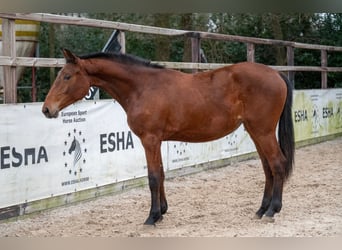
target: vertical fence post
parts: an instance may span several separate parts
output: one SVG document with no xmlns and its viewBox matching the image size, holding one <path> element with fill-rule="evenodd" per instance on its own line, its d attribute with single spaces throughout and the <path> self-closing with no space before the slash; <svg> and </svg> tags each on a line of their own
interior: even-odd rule
<svg viewBox="0 0 342 250">
<path fill-rule="evenodd" d="M 10 58 L 14 60 L 16 56 L 16 52 L 15 29 L 15 20 L 9 19 L 2 19 L 2 31 L 3 51 L 3 55 L 12 57 Z M 16 71 L 16 67 L 10 66 L 4 66 L 4 103 L 16 103 L 17 101 Z"/>
<path fill-rule="evenodd" d="M 124 54 L 125 52 L 126 54 L 126 46 L 125 33 L 124 31 L 120 31 L 118 36 L 118 40 L 121 46 L 121 48 L 120 52 Z"/>
<path fill-rule="evenodd" d="M 325 50 L 321 50 L 321 66 L 323 69 L 323 71 L 321 73 L 321 87 L 322 89 L 326 89 L 327 87 L 327 72 L 325 68 L 326 67 L 328 66 L 327 57 L 327 51 Z"/>
<path fill-rule="evenodd" d="M 199 63 L 200 61 L 200 34 L 198 33 L 193 33 L 191 37 L 191 48 L 192 62 L 195 63 Z M 194 73 L 198 71 L 197 69 L 193 69 L 192 72 Z"/>
<path fill-rule="evenodd" d="M 32 80 L 32 86 L 31 90 L 32 88 L 31 96 L 32 102 L 36 102 L 37 100 L 37 93 L 36 78 L 36 68 L 34 67 L 32 67 L 32 76 L 31 74 Z"/>
<path fill-rule="evenodd" d="M 292 46 L 288 46 L 286 47 L 287 49 L 287 66 L 294 66 L 294 48 Z M 288 77 L 290 81 L 293 85 L 293 89 L 294 87 L 294 78 L 295 72 L 293 71 L 288 71 Z"/>
<path fill-rule="evenodd" d="M 247 61 L 250 62 L 255 62 L 255 45 L 252 43 L 247 43 Z"/>
</svg>

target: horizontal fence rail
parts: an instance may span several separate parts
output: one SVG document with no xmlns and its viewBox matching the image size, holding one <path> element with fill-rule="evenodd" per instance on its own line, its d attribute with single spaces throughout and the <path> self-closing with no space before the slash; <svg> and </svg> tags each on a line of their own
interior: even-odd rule
<svg viewBox="0 0 342 250">
<path fill-rule="evenodd" d="M 12 58 L 8 56 L 0 56 L 0 65 L 5 66 L 9 66 L 14 67 L 18 66 L 33 67 L 63 67 L 65 63 L 65 59 L 61 58 L 40 58 L 24 57 L 20 57 Z M 213 63 L 202 63 L 180 62 L 151 61 L 152 63 L 156 63 L 166 67 L 166 68 L 183 69 L 194 69 L 205 70 L 214 69 L 226 66 L 232 65 L 233 64 Z M 275 66 L 269 65 L 269 67 L 279 71 L 304 71 L 327 72 L 342 72 L 342 67 L 330 67 L 308 66 Z"/>
<path fill-rule="evenodd" d="M 27 20 L 63 24 L 91 27 L 115 29 L 126 31 L 160 35 L 175 36 L 179 36 L 186 35 L 190 37 L 196 37 L 206 39 L 210 39 L 248 43 L 283 46 L 290 46 L 296 48 L 320 50 L 337 51 L 342 52 L 342 47 L 337 47 L 333 46 L 309 44 L 287 41 L 259 38 L 248 37 L 213 33 L 207 32 L 202 32 L 164 28 L 142 25 L 132 24 L 117 22 L 84 18 L 57 15 L 41 13 L 31 14 L 25 14 L 15 13 L 11 14 L 5 13 L 0 13 L 0 18 Z"/>
</svg>

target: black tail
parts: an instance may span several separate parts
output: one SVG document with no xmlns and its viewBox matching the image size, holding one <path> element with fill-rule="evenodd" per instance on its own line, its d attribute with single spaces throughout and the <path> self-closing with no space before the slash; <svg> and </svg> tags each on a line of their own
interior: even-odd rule
<svg viewBox="0 0 342 250">
<path fill-rule="evenodd" d="M 278 136 L 279 144 L 282 151 L 287 161 L 285 169 L 285 180 L 289 178 L 292 172 L 294 161 L 294 153 L 295 147 L 294 136 L 294 132 L 292 116 L 292 106 L 293 86 L 289 80 L 284 74 L 279 74 L 286 83 L 287 87 L 287 95 L 285 105 L 279 121 Z"/>
</svg>

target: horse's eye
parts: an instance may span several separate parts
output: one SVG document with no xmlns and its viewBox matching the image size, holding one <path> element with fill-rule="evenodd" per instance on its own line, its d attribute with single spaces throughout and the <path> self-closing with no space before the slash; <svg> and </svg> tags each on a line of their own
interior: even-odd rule
<svg viewBox="0 0 342 250">
<path fill-rule="evenodd" d="M 67 74 L 65 75 L 64 76 L 64 80 L 66 80 L 66 81 L 70 79 L 71 77 L 72 76 Z"/>
</svg>

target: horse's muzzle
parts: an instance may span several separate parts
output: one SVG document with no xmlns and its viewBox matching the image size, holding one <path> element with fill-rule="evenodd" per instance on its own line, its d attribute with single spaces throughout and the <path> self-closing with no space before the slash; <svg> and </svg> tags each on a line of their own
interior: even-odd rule
<svg viewBox="0 0 342 250">
<path fill-rule="evenodd" d="M 48 107 L 44 106 L 43 105 L 42 111 L 44 115 L 48 118 L 57 118 L 58 116 L 58 112 L 59 114 L 58 110 L 57 110 L 53 112 L 51 112 L 51 111 Z"/>
</svg>

